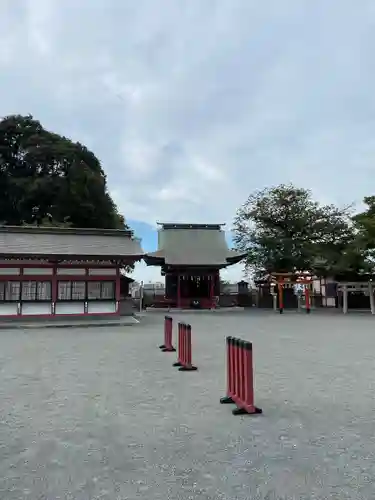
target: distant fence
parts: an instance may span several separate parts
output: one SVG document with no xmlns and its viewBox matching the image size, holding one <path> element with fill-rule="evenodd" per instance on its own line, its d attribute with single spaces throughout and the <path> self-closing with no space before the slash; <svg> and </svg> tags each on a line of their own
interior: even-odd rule
<svg viewBox="0 0 375 500">
<path fill-rule="evenodd" d="M 253 297 L 251 293 L 245 294 L 240 294 L 220 294 L 218 302 L 218 307 L 251 307 L 253 304 Z M 171 300 L 167 299 L 162 295 L 151 293 L 145 289 L 143 297 L 143 303 L 144 307 L 149 307 L 162 308 L 170 306 L 176 307 L 176 300 Z"/>
<path fill-rule="evenodd" d="M 224 308 L 235 307 L 242 307 L 249 308 L 255 306 L 259 308 L 272 309 L 274 306 L 272 294 L 266 294 L 259 296 L 256 290 L 245 294 L 240 294 L 222 293 L 219 298 L 218 303 L 218 307 Z M 142 304 L 143 308 L 151 307 L 160 308 L 176 307 L 176 300 L 170 300 L 165 298 L 163 294 L 153 293 L 145 289 Z M 313 308 L 337 307 L 338 299 L 323 296 L 322 294 L 316 293 L 311 295 L 311 304 Z M 127 309 L 132 308 L 139 309 L 140 305 L 140 298 L 127 299 L 129 302 L 122 307 Z M 296 307 L 296 301 L 289 300 L 288 303 L 288 308 L 292 308 Z M 304 302 L 304 297 L 301 297 L 300 304 L 303 308 Z"/>
</svg>

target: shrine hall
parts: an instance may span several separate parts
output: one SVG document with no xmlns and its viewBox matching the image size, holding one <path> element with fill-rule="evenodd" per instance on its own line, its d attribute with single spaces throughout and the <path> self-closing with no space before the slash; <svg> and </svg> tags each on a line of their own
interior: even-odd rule
<svg viewBox="0 0 375 500">
<path fill-rule="evenodd" d="M 220 294 L 220 270 L 240 262 L 247 254 L 229 249 L 225 237 L 224 224 L 186 224 L 158 223 L 158 250 L 147 254 L 143 257 L 148 266 L 160 266 L 162 274 L 165 278 L 165 299 L 170 307 L 183 308 L 196 308 L 209 309 L 214 308 Z"/>
<path fill-rule="evenodd" d="M 141 259 L 143 255 L 139 240 L 133 237 L 133 233 L 127 230 L 97 229 L 79 229 L 51 227 L 0 226 L 0 318 L 40 318 L 90 316 L 111 316 L 120 314 L 121 280 L 121 270 Z"/>
</svg>

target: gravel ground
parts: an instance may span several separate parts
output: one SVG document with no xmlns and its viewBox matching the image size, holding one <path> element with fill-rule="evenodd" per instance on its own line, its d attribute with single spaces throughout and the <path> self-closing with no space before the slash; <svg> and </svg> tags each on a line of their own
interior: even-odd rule
<svg viewBox="0 0 375 500">
<path fill-rule="evenodd" d="M 326 313 L 307 315 L 292 313 L 282 315 L 257 311 L 222 314 L 188 314 L 184 317 L 193 327 L 193 358 L 200 371 L 183 373 L 172 367 L 176 354 L 159 352 L 157 347 L 162 341 L 162 314 L 150 313 L 135 327 L 0 331 L 0 500 L 39 499 L 217 500 L 258 499 L 369 499 L 374 497 L 375 462 L 374 411 L 375 362 L 375 322 L 370 315 L 342 315 Z M 219 398 L 225 394 L 225 338 L 229 334 L 252 340 L 254 346 L 256 403 L 265 413 L 259 416 L 234 417 L 230 406 L 219 405 Z"/>
</svg>

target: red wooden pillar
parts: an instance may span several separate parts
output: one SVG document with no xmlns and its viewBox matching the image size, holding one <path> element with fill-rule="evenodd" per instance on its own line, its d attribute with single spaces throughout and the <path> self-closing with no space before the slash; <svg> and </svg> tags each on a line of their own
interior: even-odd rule
<svg viewBox="0 0 375 500">
<path fill-rule="evenodd" d="M 215 273 L 214 273 L 210 275 L 210 295 L 209 297 L 212 309 L 215 307 L 214 294 L 215 276 L 216 278 Z"/>
<path fill-rule="evenodd" d="M 220 271 L 218 270 L 215 271 L 214 286 L 214 295 L 220 297 Z"/>
<path fill-rule="evenodd" d="M 307 284 L 305 284 L 305 301 L 306 313 L 310 313 L 311 308 L 310 297 L 309 285 Z"/>
<path fill-rule="evenodd" d="M 284 309 L 283 296 L 283 282 L 281 281 L 278 282 L 279 301 L 279 313 L 282 314 L 283 314 Z"/>
<path fill-rule="evenodd" d="M 181 277 L 180 274 L 177 274 L 177 308 L 180 308 L 181 302 L 181 285 L 180 281 Z"/>
<path fill-rule="evenodd" d="M 88 315 L 88 283 L 90 275 L 89 270 L 89 268 L 86 264 L 85 271 L 85 282 L 86 280 L 85 287 L 86 291 L 85 295 L 84 306 L 84 315 Z"/>
<path fill-rule="evenodd" d="M 121 290 L 121 278 L 120 269 L 118 266 L 116 269 L 116 278 L 115 291 L 116 309 L 116 313 L 119 313 L 120 308 Z"/>
<path fill-rule="evenodd" d="M 58 297 L 58 289 L 57 268 L 57 264 L 53 265 L 52 273 L 51 288 L 52 308 L 51 314 L 55 314 L 56 312 L 56 304 Z"/>
<path fill-rule="evenodd" d="M 20 293 L 19 300 L 17 306 L 17 314 L 18 316 L 22 315 L 22 290 L 24 271 L 24 266 L 20 267 L 20 280 L 21 278 L 20 287 Z M 54 307 L 51 303 L 51 313 L 52 315 L 54 311 Z M 52 294 L 51 298 L 53 298 L 53 286 L 52 289 Z"/>
</svg>

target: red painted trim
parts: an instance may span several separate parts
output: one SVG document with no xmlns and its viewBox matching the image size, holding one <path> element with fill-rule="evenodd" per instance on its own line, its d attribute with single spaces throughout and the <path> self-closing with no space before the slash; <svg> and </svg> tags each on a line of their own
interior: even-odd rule
<svg viewBox="0 0 375 500">
<path fill-rule="evenodd" d="M 17 263 L 13 264 L 0 264 L 0 268 L 13 268 L 17 267 L 20 271 L 19 274 L 5 275 L 0 275 L 0 281 L 52 281 L 52 288 L 57 287 L 56 280 L 57 281 L 116 281 L 120 268 L 115 265 L 111 266 L 91 265 L 76 265 L 66 264 L 62 265 L 56 264 L 20 264 Z M 46 275 L 42 274 L 24 275 L 24 268 L 36 268 L 38 267 L 52 269 L 52 274 Z M 116 269 L 116 275 L 89 275 L 89 269 Z M 58 268 L 65 269 L 85 269 L 85 275 L 79 275 L 69 274 L 65 275 L 56 273 Z M 56 299 L 57 297 L 57 288 L 56 289 Z"/>
<path fill-rule="evenodd" d="M 100 268 L 105 269 L 112 269 L 119 266 L 113 265 L 105 264 L 106 265 L 94 264 L 64 264 L 42 263 L 37 262 L 33 263 L 20 263 L 14 260 L 14 263 L 0 263 L 0 268 L 49 268 L 53 267 L 64 268 L 80 268 L 78 269 L 85 268 L 96 269 Z M 121 268 L 124 266 L 120 266 Z"/>
<path fill-rule="evenodd" d="M 54 273 L 49 275 L 24 275 L 0 276 L 0 281 L 52 281 L 54 277 Z M 57 281 L 115 281 L 116 276 L 108 277 L 110 276 L 105 276 L 87 277 L 83 275 L 56 275 Z"/>
<path fill-rule="evenodd" d="M 121 269 L 117 268 L 116 273 L 116 282 L 115 289 L 116 309 L 116 313 L 118 313 L 119 312 L 121 295 L 121 285 L 120 278 L 121 278 L 120 274 L 120 270 Z"/>
<path fill-rule="evenodd" d="M 59 314 L 51 315 L 53 314 L 29 315 L 22 315 L 19 317 L 26 318 L 33 318 L 48 319 L 52 317 L 79 317 L 86 316 L 84 313 L 78 313 L 74 314 Z M 104 312 L 99 312 L 97 313 L 89 313 L 87 316 L 100 316 L 118 316 L 118 312 L 112 312 L 108 313 Z M 14 318 L 18 315 L 0 315 L 0 321 L 1 319 L 2 318 Z"/>
<path fill-rule="evenodd" d="M 53 316 L 55 313 L 55 306 L 58 296 L 58 290 L 57 271 L 55 265 L 53 269 L 51 288 L 51 295 L 53 306 L 53 312 L 54 310 Z"/>
<path fill-rule="evenodd" d="M 85 280 L 86 282 L 89 281 L 90 276 L 89 275 L 89 269 L 90 268 L 86 267 L 85 272 Z M 87 300 L 85 300 L 84 303 L 84 315 L 87 316 L 88 314 L 88 307 Z M 86 284 L 85 289 L 86 297 L 87 299 L 87 295 L 88 291 L 87 288 L 88 288 Z"/>
<path fill-rule="evenodd" d="M 117 276 L 113 275 L 102 275 L 98 276 L 80 275 L 57 275 L 57 280 L 60 281 L 115 281 Z"/>
<path fill-rule="evenodd" d="M 20 275 L 18 275 L 18 281 L 20 281 L 21 282 L 20 287 L 20 292 L 19 299 L 22 299 L 22 292 L 23 294 L 22 285 L 24 269 L 22 268 L 20 268 Z M 22 302 L 19 300 L 17 300 L 17 316 L 20 317 L 22 316 Z M 0 278 L 0 281 L 5 281 L 5 280 L 2 280 Z M 6 280 L 6 281 L 13 281 L 11 280 Z"/>
<path fill-rule="evenodd" d="M 53 261 L 47 262 L 39 262 L 38 259 L 34 259 L 34 262 L 24 261 L 16 259 L 5 263 L 0 263 L 0 268 L 13 267 L 51 267 L 57 265 L 57 267 L 65 268 L 79 268 L 83 267 L 94 268 L 104 268 L 111 269 L 117 267 L 124 268 L 128 264 L 124 263 L 119 265 L 109 263 L 103 264 L 82 262 L 74 264 L 68 263 L 57 263 Z M 131 259 L 128 263 L 132 263 Z"/>
</svg>

